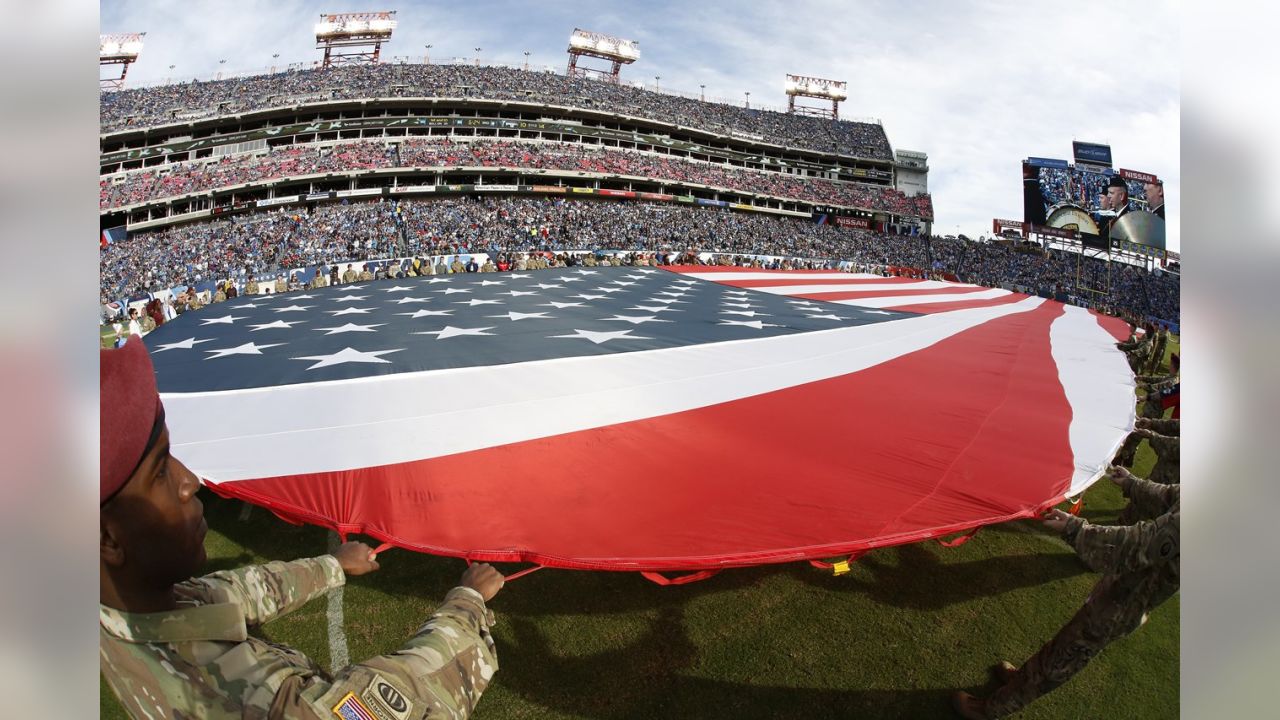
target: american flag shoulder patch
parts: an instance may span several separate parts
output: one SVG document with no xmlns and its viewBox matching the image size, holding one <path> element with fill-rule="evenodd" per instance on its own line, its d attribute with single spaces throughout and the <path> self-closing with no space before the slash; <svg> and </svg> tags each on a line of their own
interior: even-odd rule
<svg viewBox="0 0 1280 720">
<path fill-rule="evenodd" d="M 345 720 L 378 720 L 375 716 L 364 704 L 354 692 L 349 692 L 332 710 L 334 715 Z"/>
</svg>

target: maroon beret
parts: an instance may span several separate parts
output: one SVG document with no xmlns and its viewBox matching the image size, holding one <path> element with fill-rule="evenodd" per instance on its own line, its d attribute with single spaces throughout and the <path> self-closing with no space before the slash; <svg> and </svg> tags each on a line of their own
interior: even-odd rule
<svg viewBox="0 0 1280 720">
<path fill-rule="evenodd" d="M 126 484 L 145 454 L 153 427 L 162 409 L 150 356 L 140 337 L 134 335 L 119 349 L 100 350 L 100 503 L 111 497 Z"/>
</svg>

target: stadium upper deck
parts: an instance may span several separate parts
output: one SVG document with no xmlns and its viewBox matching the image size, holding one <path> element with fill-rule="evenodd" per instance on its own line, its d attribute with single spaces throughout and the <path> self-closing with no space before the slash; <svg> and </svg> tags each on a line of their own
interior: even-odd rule
<svg viewBox="0 0 1280 720">
<path fill-rule="evenodd" d="M 217 81 L 201 81 L 105 93 L 101 95 L 100 124 L 105 134 L 323 101 L 399 97 L 445 97 L 517 101 L 639 116 L 660 124 L 678 125 L 754 142 L 891 163 L 892 151 L 883 127 L 876 123 L 826 119 L 696 100 L 632 87 L 544 72 L 533 72 L 509 68 L 460 65 L 385 64 L 296 71 Z"/>
</svg>

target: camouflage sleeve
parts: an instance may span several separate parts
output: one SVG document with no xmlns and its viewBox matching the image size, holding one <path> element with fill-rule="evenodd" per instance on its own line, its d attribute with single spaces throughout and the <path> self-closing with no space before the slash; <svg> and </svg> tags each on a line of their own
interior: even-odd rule
<svg viewBox="0 0 1280 720">
<path fill-rule="evenodd" d="M 234 602 L 242 608 L 248 626 L 260 625 L 298 608 L 329 590 L 345 585 L 345 575 L 335 556 L 327 555 L 315 558 L 286 562 L 279 561 L 227 571 L 220 571 L 194 580 L 186 585 L 210 603 Z"/>
<path fill-rule="evenodd" d="M 1158 483 L 1142 478 L 1130 475 L 1126 479 L 1123 489 L 1125 496 L 1129 498 L 1140 518 L 1155 518 L 1167 512 L 1180 499 L 1180 485 L 1174 485 Z"/>
<path fill-rule="evenodd" d="M 1071 544 L 1088 567 L 1096 572 L 1112 574 L 1143 569 L 1164 563 L 1178 556 L 1180 517 L 1179 507 L 1176 502 L 1170 511 L 1154 519 L 1127 526 L 1109 526 L 1095 525 L 1075 517 L 1069 520 L 1064 531 L 1064 538 Z"/>
<path fill-rule="evenodd" d="M 1154 432 L 1148 439 L 1151 445 L 1158 455 L 1163 455 L 1180 444 L 1180 437 L 1172 437 Z"/>
<path fill-rule="evenodd" d="M 391 654 L 379 656 L 339 670 L 332 681 L 315 675 L 284 683 L 276 695 L 268 718 L 370 717 L 410 720 L 446 718 L 460 720 L 470 716 L 498 668 L 495 646 L 489 630 L 495 620 L 478 592 L 458 586 L 447 594 L 444 602 L 407 643 Z"/>
<path fill-rule="evenodd" d="M 1144 418 L 1139 420 L 1139 427 L 1152 430 L 1155 432 L 1168 437 L 1180 437 L 1180 420 L 1175 418 L 1166 419 L 1164 418 Z"/>
</svg>

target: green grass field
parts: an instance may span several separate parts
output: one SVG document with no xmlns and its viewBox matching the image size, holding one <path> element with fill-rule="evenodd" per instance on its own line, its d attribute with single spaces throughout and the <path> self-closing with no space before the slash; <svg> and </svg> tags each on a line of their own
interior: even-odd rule
<svg viewBox="0 0 1280 720">
<path fill-rule="evenodd" d="M 1002 658 L 1019 664 L 1053 635 L 1082 604 L 1096 580 L 1064 542 L 1032 520 L 986 528 L 968 543 L 950 550 L 933 542 L 874 551 L 860 559 L 849 574 L 837 577 L 801 563 L 728 571 L 688 586 L 659 587 L 634 574 L 545 570 L 512 582 L 490 603 L 498 618 L 495 634 L 501 668 L 478 706 L 477 718 L 954 718 L 948 699 L 955 688 L 984 693 L 991 689 L 987 668 Z M 1179 597 L 1158 608 L 1143 629 L 1109 647 L 1073 680 L 1014 717 L 1024 718 L 1172 718 L 1179 713 Z M 382 570 L 350 581 L 345 592 L 345 626 L 352 661 L 392 651 L 417 628 L 465 568 L 463 562 L 394 550 L 381 555 Z M 266 561 L 324 554 L 326 530 L 289 526 L 258 508 L 241 521 L 242 504 L 202 493 L 210 529 L 207 541 L 210 571 Z M 329 663 L 324 599 L 260 629 L 263 637 L 295 646 L 323 664 Z M 1083 515 L 1093 522 L 1113 523 L 1125 501 L 1114 484 L 1102 480 L 1086 493 Z M 126 717 L 103 681 L 100 708 L 103 719 Z M 1145 476 L 1155 459 L 1144 442 L 1133 470 Z"/>
</svg>

